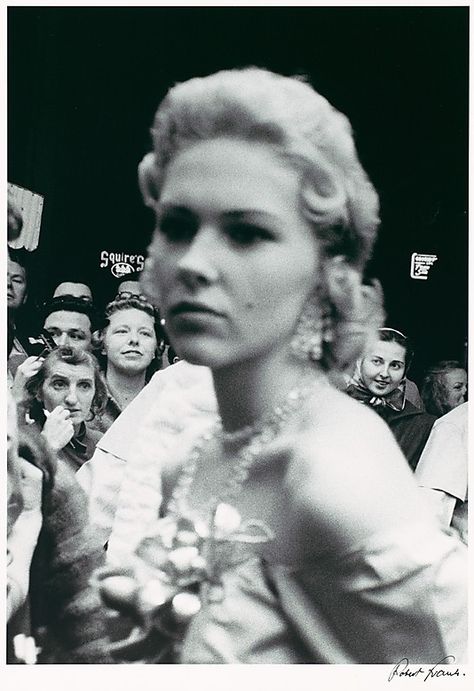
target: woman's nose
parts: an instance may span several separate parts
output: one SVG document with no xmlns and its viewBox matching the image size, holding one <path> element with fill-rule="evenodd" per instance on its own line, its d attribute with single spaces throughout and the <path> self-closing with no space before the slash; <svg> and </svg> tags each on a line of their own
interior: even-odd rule
<svg viewBox="0 0 474 691">
<path fill-rule="evenodd" d="M 73 385 L 68 388 L 67 394 L 65 398 L 65 401 L 67 405 L 72 405 L 76 403 L 77 401 L 77 392 L 76 387 Z"/>
<path fill-rule="evenodd" d="M 211 227 L 201 227 L 178 261 L 178 271 L 181 278 L 188 287 L 195 289 L 202 286 L 211 284 L 217 280 L 218 276 L 218 272 L 214 262 L 216 254 L 217 244 L 219 241 Z"/>
<path fill-rule="evenodd" d="M 62 333 L 54 339 L 56 342 L 57 346 L 61 346 L 60 347 L 68 345 L 68 334 L 66 333 Z"/>
<path fill-rule="evenodd" d="M 139 336 L 138 332 L 130 331 L 128 335 L 128 342 L 130 343 L 137 344 L 139 340 Z"/>
</svg>

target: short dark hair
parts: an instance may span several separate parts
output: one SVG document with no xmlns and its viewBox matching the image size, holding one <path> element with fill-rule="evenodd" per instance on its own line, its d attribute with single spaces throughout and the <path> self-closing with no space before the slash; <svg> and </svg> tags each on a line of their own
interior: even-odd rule
<svg viewBox="0 0 474 691">
<path fill-rule="evenodd" d="M 89 317 L 91 324 L 91 331 L 95 331 L 98 327 L 98 320 L 99 322 L 97 311 L 91 303 L 72 296 L 61 296 L 54 298 L 52 298 L 43 304 L 42 313 L 43 324 L 48 315 L 58 311 L 66 311 L 82 313 Z"/>
<path fill-rule="evenodd" d="M 91 407 L 91 412 L 95 415 L 100 414 L 106 404 L 108 395 L 106 387 L 99 366 L 98 362 L 94 355 L 87 351 L 82 350 L 69 347 L 59 347 L 50 352 L 45 358 L 39 371 L 29 379 L 26 384 L 26 388 L 28 395 L 30 410 L 33 418 L 37 420 L 37 407 L 35 403 L 39 396 L 42 387 L 52 363 L 60 361 L 73 365 L 88 364 L 93 370 L 94 374 L 95 392 Z"/>
<path fill-rule="evenodd" d="M 25 271 L 27 276 L 31 265 L 31 252 L 30 252 L 23 248 L 13 248 L 8 245 L 8 255 L 10 260 L 18 264 L 23 267 Z"/>
</svg>

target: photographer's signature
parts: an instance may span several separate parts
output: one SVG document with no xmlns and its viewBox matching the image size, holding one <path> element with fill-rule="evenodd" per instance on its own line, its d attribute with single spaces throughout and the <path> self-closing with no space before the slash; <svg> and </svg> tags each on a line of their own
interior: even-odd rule
<svg viewBox="0 0 474 691">
<path fill-rule="evenodd" d="M 402 658 L 392 669 L 388 677 L 388 682 L 392 681 L 395 677 L 406 678 L 419 678 L 425 681 L 435 678 L 445 677 L 457 677 L 466 676 L 456 666 L 449 669 L 441 669 L 439 665 L 453 665 L 455 662 L 455 656 L 449 655 L 444 658 L 432 666 L 428 668 L 416 665 L 410 665 L 408 658 Z"/>
</svg>

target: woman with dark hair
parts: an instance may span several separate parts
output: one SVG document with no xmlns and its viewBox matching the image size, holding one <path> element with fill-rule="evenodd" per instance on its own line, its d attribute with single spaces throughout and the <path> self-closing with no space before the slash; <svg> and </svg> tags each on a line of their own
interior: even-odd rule
<svg viewBox="0 0 474 691">
<path fill-rule="evenodd" d="M 105 308 L 105 324 L 100 333 L 101 353 L 104 362 L 105 378 L 108 396 L 106 405 L 100 414 L 92 421 L 92 427 L 104 434 L 114 421 L 127 406 L 141 391 L 155 370 L 158 357 L 157 347 L 161 340 L 160 324 L 153 306 L 143 297 L 125 293 L 125 297 L 120 294 Z"/>
<path fill-rule="evenodd" d="M 178 659 L 184 663 L 396 663 L 405 657 L 418 663 L 437 662 L 449 654 L 462 662 L 466 644 L 466 551 L 459 541 L 441 531 L 429 513 L 420 508 L 416 484 L 395 440 L 381 419 L 332 385 L 331 379 L 352 366 L 383 317 L 379 296 L 372 286 L 362 285 L 362 273 L 377 233 L 378 197 L 359 161 L 348 120 L 303 81 L 251 68 L 221 72 L 174 86 L 156 113 L 153 130 L 154 150 L 141 166 L 140 175 L 146 203 L 156 211 L 156 228 L 143 273 L 143 289 L 160 307 L 172 345 L 180 359 L 211 369 L 218 411 L 168 446 L 162 479 L 161 519 L 142 527 L 151 530 L 137 548 L 134 572 L 115 570 L 101 575 L 102 592 L 109 602 L 123 603 L 143 617 L 142 622 L 182 639 Z M 151 442 L 144 463 L 156 461 Z"/>
<path fill-rule="evenodd" d="M 423 381 L 421 394 L 427 412 L 438 417 L 446 414 L 466 401 L 465 397 L 467 389 L 467 372 L 459 361 L 453 360 L 445 360 L 439 362 L 428 369 Z"/>
<path fill-rule="evenodd" d="M 355 372 L 347 389 L 347 393 L 352 397 L 372 407 L 388 424 L 399 444 L 411 468 L 415 469 L 433 426 L 435 418 L 412 404 L 406 397 L 406 376 L 412 361 L 414 353 L 408 338 L 398 330 L 390 328 L 380 328 L 376 338 L 368 347 L 363 357 L 357 363 Z"/>
<path fill-rule="evenodd" d="M 50 352 L 45 358 L 38 372 L 26 381 L 25 387 L 28 397 L 26 405 L 30 418 L 35 421 L 52 450 L 57 453 L 58 458 L 68 464 L 76 472 L 83 463 L 91 458 L 101 434 L 89 428 L 88 423 L 102 408 L 105 403 L 107 394 L 97 360 L 90 352 L 64 347 L 60 347 Z"/>
</svg>

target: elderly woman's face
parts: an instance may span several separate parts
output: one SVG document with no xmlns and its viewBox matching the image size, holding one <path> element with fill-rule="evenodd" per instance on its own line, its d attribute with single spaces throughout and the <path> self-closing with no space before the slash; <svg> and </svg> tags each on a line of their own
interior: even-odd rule
<svg viewBox="0 0 474 691">
<path fill-rule="evenodd" d="M 454 369 L 444 374 L 444 380 L 447 396 L 447 403 L 450 409 L 452 409 L 462 404 L 465 400 L 465 396 L 467 389 L 467 372 L 463 369 Z"/>
<path fill-rule="evenodd" d="M 87 418 L 90 412 L 95 393 L 95 380 L 93 367 L 87 363 L 73 364 L 59 360 L 55 360 L 47 367 L 46 376 L 42 386 L 40 398 L 45 409 L 51 413 L 58 405 L 69 411 L 71 421 L 76 429 Z"/>
<path fill-rule="evenodd" d="M 192 362 L 216 368 L 261 357 L 287 349 L 304 302 L 317 281 L 318 253 L 314 232 L 301 213 L 299 205 L 299 175 L 279 158 L 268 146 L 228 139 L 217 139 L 197 144 L 178 154 L 169 166 L 162 191 L 160 217 L 150 253 L 154 261 L 161 310 L 166 319 L 166 327 L 178 355 Z"/>
</svg>

